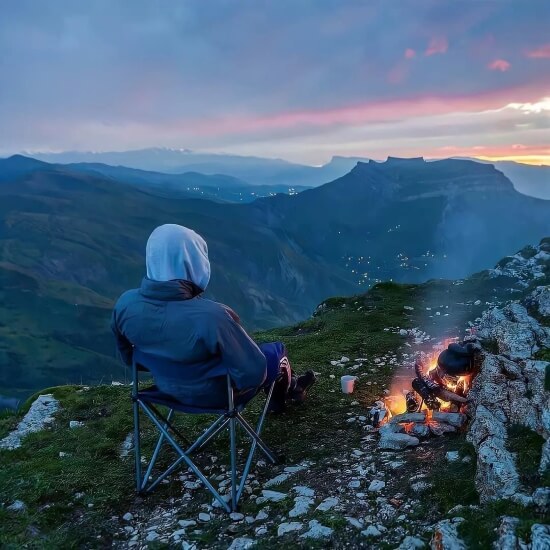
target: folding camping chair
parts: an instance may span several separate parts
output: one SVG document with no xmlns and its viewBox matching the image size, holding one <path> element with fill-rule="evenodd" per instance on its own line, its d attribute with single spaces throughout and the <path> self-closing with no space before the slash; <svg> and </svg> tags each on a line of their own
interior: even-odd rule
<svg viewBox="0 0 550 550">
<path fill-rule="evenodd" d="M 236 396 L 229 376 L 227 376 L 227 408 L 199 408 L 187 405 L 162 392 L 155 386 L 139 390 L 139 372 L 149 372 L 154 378 L 156 373 L 169 370 L 173 373 L 177 364 L 162 358 L 142 353 L 134 348 L 133 369 L 133 388 L 132 393 L 134 420 L 135 460 L 136 489 L 138 493 L 150 492 L 163 480 L 183 464 L 187 465 L 190 469 L 228 513 L 235 511 L 242 495 L 257 446 L 272 464 L 276 464 L 279 460 L 260 437 L 275 383 L 274 381 L 267 390 L 266 402 L 260 415 L 256 430 L 241 415 L 245 407 L 260 390 L 259 388 L 243 392 Z M 202 449 L 227 426 L 229 430 L 231 473 L 231 489 L 228 502 L 212 485 L 191 458 L 193 453 Z M 189 443 L 172 422 L 175 412 L 191 414 L 212 414 L 218 417 L 199 437 L 194 443 Z M 157 443 L 144 475 L 142 476 L 140 429 L 140 407 L 154 424 L 160 433 Z M 237 481 L 237 452 L 236 429 L 238 423 L 251 440 L 251 446 L 239 481 Z M 178 457 L 166 470 L 154 479 L 149 480 L 165 440 L 173 447 Z M 168 413 L 165 417 L 158 409 L 158 405 L 168 407 Z M 183 442 L 185 449 L 178 442 L 176 437 Z"/>
</svg>

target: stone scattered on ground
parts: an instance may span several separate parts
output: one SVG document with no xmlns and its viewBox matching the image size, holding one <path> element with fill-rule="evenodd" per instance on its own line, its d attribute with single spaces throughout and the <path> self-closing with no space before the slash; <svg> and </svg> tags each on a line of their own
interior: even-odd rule
<svg viewBox="0 0 550 550">
<path fill-rule="evenodd" d="M 231 544 L 228 548 L 228 550 L 245 550 L 255 545 L 256 541 L 249 538 L 241 537 L 239 538 L 235 538 Z"/>
<path fill-rule="evenodd" d="M 281 492 L 269 490 L 262 490 L 262 496 L 256 499 L 256 504 L 261 504 L 265 502 L 278 502 L 285 499 L 287 496 L 287 494 Z"/>
<path fill-rule="evenodd" d="M 72 429 L 79 428 L 84 426 L 84 423 L 80 421 L 72 420 L 69 423 L 69 428 Z"/>
<path fill-rule="evenodd" d="M 14 512 L 22 512 L 26 510 L 26 506 L 24 502 L 20 500 L 15 500 L 14 502 L 7 507 L 7 510 Z"/>
<path fill-rule="evenodd" d="M 458 534 L 458 526 L 465 520 L 459 516 L 455 518 L 442 520 L 435 525 L 430 544 L 432 550 L 466 550 L 467 547 Z"/>
<path fill-rule="evenodd" d="M 291 532 L 298 531 L 303 529 L 303 523 L 297 522 L 285 522 L 280 524 L 277 531 L 277 535 L 280 537 L 285 535 Z"/>
<path fill-rule="evenodd" d="M 333 529 L 322 525 L 319 521 L 315 520 L 311 520 L 309 523 L 309 530 L 301 535 L 301 538 L 321 539 L 326 538 L 331 536 L 333 532 Z"/>
<path fill-rule="evenodd" d="M 322 512 L 326 512 L 338 505 L 339 501 L 339 499 L 335 497 L 327 497 L 317 506 L 316 510 Z"/>
</svg>

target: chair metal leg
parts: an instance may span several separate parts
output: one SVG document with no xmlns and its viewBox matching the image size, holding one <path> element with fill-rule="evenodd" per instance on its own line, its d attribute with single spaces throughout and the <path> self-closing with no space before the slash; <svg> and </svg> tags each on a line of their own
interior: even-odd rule
<svg viewBox="0 0 550 550">
<path fill-rule="evenodd" d="M 164 435 L 165 434 L 161 433 L 148 466 L 141 486 L 141 490 L 144 490 L 146 486 L 159 453 L 161 448 L 164 441 Z M 173 409 L 170 409 L 165 421 L 164 428 L 166 429 L 169 425 L 174 412 Z"/>
<path fill-rule="evenodd" d="M 168 431 L 163 426 L 151 411 L 140 401 L 140 404 L 147 415 L 159 430 L 164 434 L 166 439 L 194 473 L 228 513 L 232 511 L 220 494 L 212 485 L 204 475 L 180 447 Z"/>
<path fill-rule="evenodd" d="M 237 419 L 251 438 L 252 440 L 257 442 L 258 445 L 268 459 L 273 464 L 277 464 L 278 460 L 276 456 L 256 433 L 253 429 L 243 417 L 239 414 L 237 414 Z"/>
<path fill-rule="evenodd" d="M 232 511 L 236 511 L 237 507 L 237 473 L 236 440 L 236 420 L 234 416 L 229 420 L 230 438 L 231 469 L 231 505 Z"/>
<path fill-rule="evenodd" d="M 140 433 L 139 403 L 136 398 L 133 403 L 134 427 L 134 443 L 135 465 L 136 489 L 138 493 L 141 491 L 141 456 Z"/>
<path fill-rule="evenodd" d="M 253 438 L 246 463 L 241 478 L 237 495 L 237 502 L 242 495 L 251 466 L 258 442 Z M 258 422 L 256 432 L 259 436 L 261 432 L 268 409 L 275 384 L 273 381 L 266 397 L 266 401 Z"/>
</svg>

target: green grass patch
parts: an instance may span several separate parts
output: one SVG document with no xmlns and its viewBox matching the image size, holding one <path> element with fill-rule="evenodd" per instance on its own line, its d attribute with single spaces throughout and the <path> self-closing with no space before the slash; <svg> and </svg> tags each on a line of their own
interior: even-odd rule
<svg viewBox="0 0 550 550">
<path fill-rule="evenodd" d="M 520 425 L 513 425 L 508 428 L 507 448 L 512 452 L 516 454 L 516 460 L 517 468 L 521 478 L 522 483 L 530 487 L 536 487 L 540 482 L 539 467 L 542 455 L 542 448 L 545 441 L 543 437 L 532 430 Z"/>
<path fill-rule="evenodd" d="M 459 534 L 463 539 L 468 549 L 475 550 L 485 550 L 493 547 L 493 545 L 497 538 L 497 530 L 501 522 L 502 516 L 513 516 L 520 520 L 516 533 L 526 542 L 530 542 L 530 531 L 532 524 L 543 521 L 535 515 L 531 508 L 526 508 L 518 504 L 505 500 L 490 503 L 478 509 L 469 509 L 461 512 L 460 514 L 466 521 L 461 524 L 458 529 Z"/>
</svg>

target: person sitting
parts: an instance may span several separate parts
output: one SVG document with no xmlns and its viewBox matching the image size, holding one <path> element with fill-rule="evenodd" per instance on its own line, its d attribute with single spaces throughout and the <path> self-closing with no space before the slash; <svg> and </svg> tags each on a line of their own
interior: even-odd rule
<svg viewBox="0 0 550 550">
<path fill-rule="evenodd" d="M 111 328 L 115 335 L 119 354 L 124 363 L 131 366 L 134 347 L 144 353 L 178 363 L 171 374 L 155 378 L 159 390 L 190 406 L 215 408 L 227 405 L 227 374 L 236 390 L 236 399 L 248 392 L 268 387 L 277 379 L 269 408 L 275 412 L 283 412 L 287 400 L 302 402 L 315 380 L 315 375 L 312 370 L 298 377 L 292 371 L 284 343 L 276 342 L 257 345 L 242 327 L 238 315 L 226 305 L 202 297 L 210 279 L 210 266 L 207 245 L 203 238 L 191 229 L 175 224 L 158 226 L 151 234 L 146 245 L 146 277 L 142 280 L 140 288 L 125 291 L 117 301 L 112 316 Z M 184 377 L 178 376 L 179 368 L 186 370 Z"/>
</svg>

